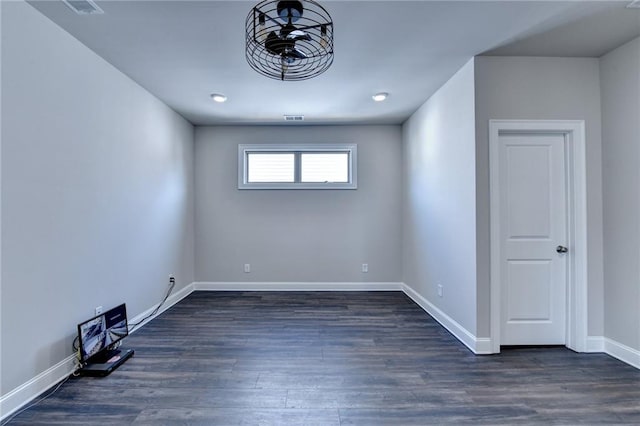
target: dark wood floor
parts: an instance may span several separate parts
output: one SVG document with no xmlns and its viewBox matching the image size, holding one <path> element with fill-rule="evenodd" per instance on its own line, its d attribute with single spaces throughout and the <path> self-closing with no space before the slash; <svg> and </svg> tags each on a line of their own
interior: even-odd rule
<svg viewBox="0 0 640 426">
<path fill-rule="evenodd" d="M 284 292 L 274 293 L 226 292 L 196 292 L 126 339 L 125 346 L 134 348 L 137 354 L 107 378 L 72 378 L 49 398 L 15 418 L 10 424 L 21 425 L 128 425 L 346 425 L 515 424 L 640 424 L 640 371 L 603 354 L 577 354 L 563 348 L 529 348 L 504 350 L 501 355 L 475 356 L 401 292 Z"/>
</svg>

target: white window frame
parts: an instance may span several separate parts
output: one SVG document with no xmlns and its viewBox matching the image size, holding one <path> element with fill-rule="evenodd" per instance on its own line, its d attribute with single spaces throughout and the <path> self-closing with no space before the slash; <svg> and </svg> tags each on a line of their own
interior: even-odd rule
<svg viewBox="0 0 640 426">
<path fill-rule="evenodd" d="M 357 144 L 238 144 L 238 189 L 357 189 Z M 264 183 L 248 182 L 248 153 L 316 153 L 319 152 L 345 152 L 349 154 L 349 182 L 299 182 L 300 170 L 300 162 L 296 161 L 296 169 L 295 174 L 296 178 L 296 182 L 282 182 Z"/>
</svg>

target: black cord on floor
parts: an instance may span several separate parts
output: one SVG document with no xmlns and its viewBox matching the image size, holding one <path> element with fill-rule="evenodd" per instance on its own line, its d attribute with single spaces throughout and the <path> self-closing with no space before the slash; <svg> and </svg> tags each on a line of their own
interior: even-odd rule
<svg viewBox="0 0 640 426">
<path fill-rule="evenodd" d="M 170 282 L 168 290 L 160 304 L 156 306 L 154 310 L 145 317 L 137 322 L 129 325 L 129 332 L 133 331 L 140 325 L 150 318 L 157 314 L 157 313 L 164 304 L 172 292 L 175 286 L 175 278 L 170 277 Z"/>
</svg>

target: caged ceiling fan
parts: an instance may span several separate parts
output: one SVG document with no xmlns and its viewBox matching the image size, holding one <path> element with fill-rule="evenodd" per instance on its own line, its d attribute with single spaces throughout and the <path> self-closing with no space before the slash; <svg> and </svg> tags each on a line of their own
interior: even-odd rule
<svg viewBox="0 0 640 426">
<path fill-rule="evenodd" d="M 259 73 L 271 78 L 284 81 L 305 80 L 316 76 L 327 70 L 333 62 L 333 25 L 330 14 L 314 0 L 286 1 L 265 0 L 255 6 L 246 18 L 246 58 L 250 66 Z"/>
</svg>

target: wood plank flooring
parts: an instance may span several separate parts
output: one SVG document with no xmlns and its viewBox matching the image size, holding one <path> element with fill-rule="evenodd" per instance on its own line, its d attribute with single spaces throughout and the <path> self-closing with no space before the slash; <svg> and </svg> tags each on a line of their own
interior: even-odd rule
<svg viewBox="0 0 640 426">
<path fill-rule="evenodd" d="M 576 354 L 564 348 L 528 348 L 504 350 L 501 355 L 475 356 L 402 293 L 398 292 L 195 292 L 128 338 L 124 346 L 134 348 L 137 354 L 107 378 L 71 378 L 52 396 L 12 420 L 11 425 L 320 425 L 542 424 L 640 424 L 640 371 L 604 354 Z"/>
</svg>

